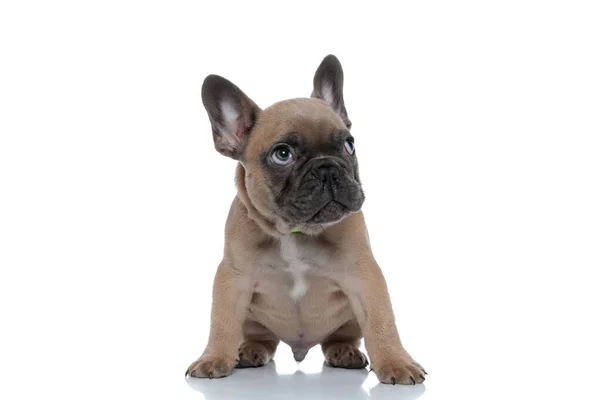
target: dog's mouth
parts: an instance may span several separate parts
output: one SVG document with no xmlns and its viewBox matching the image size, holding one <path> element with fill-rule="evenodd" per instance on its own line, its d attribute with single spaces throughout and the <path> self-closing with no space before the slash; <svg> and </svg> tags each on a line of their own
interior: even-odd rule
<svg viewBox="0 0 600 400">
<path fill-rule="evenodd" d="M 279 198 L 277 213 L 283 221 L 292 226 L 309 227 L 313 226 L 320 227 L 337 223 L 349 215 L 360 210 L 364 200 L 364 195 L 360 183 L 348 176 L 344 176 L 337 181 L 324 183 L 316 179 L 308 178 L 292 191 L 286 193 L 284 197 Z"/>
<path fill-rule="evenodd" d="M 349 214 L 350 214 L 350 210 L 347 206 L 335 200 L 330 200 L 316 212 L 313 216 L 308 219 L 307 224 L 321 224 L 337 222 L 339 221 Z"/>
</svg>

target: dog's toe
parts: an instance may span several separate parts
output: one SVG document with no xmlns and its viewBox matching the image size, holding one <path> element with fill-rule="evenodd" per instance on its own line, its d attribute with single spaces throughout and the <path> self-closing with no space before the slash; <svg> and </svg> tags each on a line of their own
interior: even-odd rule
<svg viewBox="0 0 600 400">
<path fill-rule="evenodd" d="M 329 346 L 325 354 L 326 361 L 330 366 L 336 367 L 354 369 L 365 368 L 368 364 L 367 358 L 358 348 L 347 343 L 336 343 Z"/>
<path fill-rule="evenodd" d="M 189 376 L 199 378 L 220 378 L 231 374 L 233 367 L 232 365 L 221 358 L 215 357 L 205 356 L 191 364 L 186 372 L 186 376 Z"/>
<path fill-rule="evenodd" d="M 263 366 L 267 364 L 269 360 L 269 353 L 265 346 L 259 343 L 255 342 L 246 342 L 241 345 L 239 352 L 239 361 L 235 368 L 246 368 L 259 367 Z"/>
<path fill-rule="evenodd" d="M 383 366 L 383 367 L 374 369 L 381 382 L 391 384 L 414 385 L 418 383 L 421 383 L 425 380 L 424 371 L 420 365 L 411 360 L 399 360 L 397 361 Z"/>
</svg>

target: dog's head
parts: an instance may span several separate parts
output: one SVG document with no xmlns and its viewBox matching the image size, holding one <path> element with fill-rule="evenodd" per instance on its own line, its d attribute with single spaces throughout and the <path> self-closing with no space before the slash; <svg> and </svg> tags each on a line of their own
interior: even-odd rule
<svg viewBox="0 0 600 400">
<path fill-rule="evenodd" d="M 215 148 L 221 153 L 239 161 L 245 171 L 239 188 L 263 217 L 269 220 L 281 230 L 298 227 L 302 229 L 321 227 L 338 222 L 351 213 L 360 210 L 364 200 L 364 196 L 359 179 L 354 140 L 350 132 L 351 123 L 346 112 L 343 96 L 343 70 L 336 56 L 328 55 L 322 62 L 315 73 L 312 97 L 282 101 L 262 110 L 234 84 L 220 76 L 210 75 L 205 79 L 202 89 L 202 99 L 211 123 Z"/>
</svg>

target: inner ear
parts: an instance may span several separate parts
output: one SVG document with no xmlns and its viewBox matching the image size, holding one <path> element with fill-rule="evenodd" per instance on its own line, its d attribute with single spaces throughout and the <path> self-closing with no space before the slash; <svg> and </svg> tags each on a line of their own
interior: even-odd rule
<svg viewBox="0 0 600 400">
<path fill-rule="evenodd" d="M 202 87 L 202 100 L 209 117 L 212 129 L 214 144 L 217 151 L 236 160 L 240 160 L 249 135 L 261 111 L 259 107 L 235 85 L 226 79 L 216 75 L 209 75 L 205 80 Z"/>
<path fill-rule="evenodd" d="M 313 81 L 313 91 L 310 97 L 323 99 L 342 119 L 349 130 L 352 124 L 348 117 L 344 102 L 343 93 L 343 83 L 344 79 L 342 66 L 338 59 L 333 55 L 328 55 L 323 60 L 317 69 Z"/>
<path fill-rule="evenodd" d="M 328 81 L 324 81 L 326 82 L 322 82 L 322 86 L 321 93 L 322 99 L 332 107 L 336 113 L 341 114 L 342 112 L 341 107 L 340 100 L 336 98 L 334 92 L 332 84 Z"/>
<path fill-rule="evenodd" d="M 241 106 L 235 106 L 231 100 L 227 99 L 221 99 L 220 106 L 222 118 L 221 128 L 223 132 L 223 136 L 222 139 L 232 145 L 236 145 L 238 142 L 242 142 L 244 139 L 244 135 L 248 133 L 247 130 L 251 128 L 253 124 L 245 124 L 243 118 L 241 111 L 243 107 Z"/>
</svg>

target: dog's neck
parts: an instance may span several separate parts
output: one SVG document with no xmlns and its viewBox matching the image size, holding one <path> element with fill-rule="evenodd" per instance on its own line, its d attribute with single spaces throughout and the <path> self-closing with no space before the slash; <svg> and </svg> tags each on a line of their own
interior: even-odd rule
<svg viewBox="0 0 600 400">
<path fill-rule="evenodd" d="M 236 170 L 236 180 L 235 178 L 238 193 L 238 197 L 247 210 L 248 216 L 253 221 L 268 235 L 279 238 L 283 235 L 277 228 L 276 221 L 269 219 L 258 210 L 251 201 L 248 195 L 245 176 L 245 170 L 241 163 L 239 163 Z"/>
</svg>

